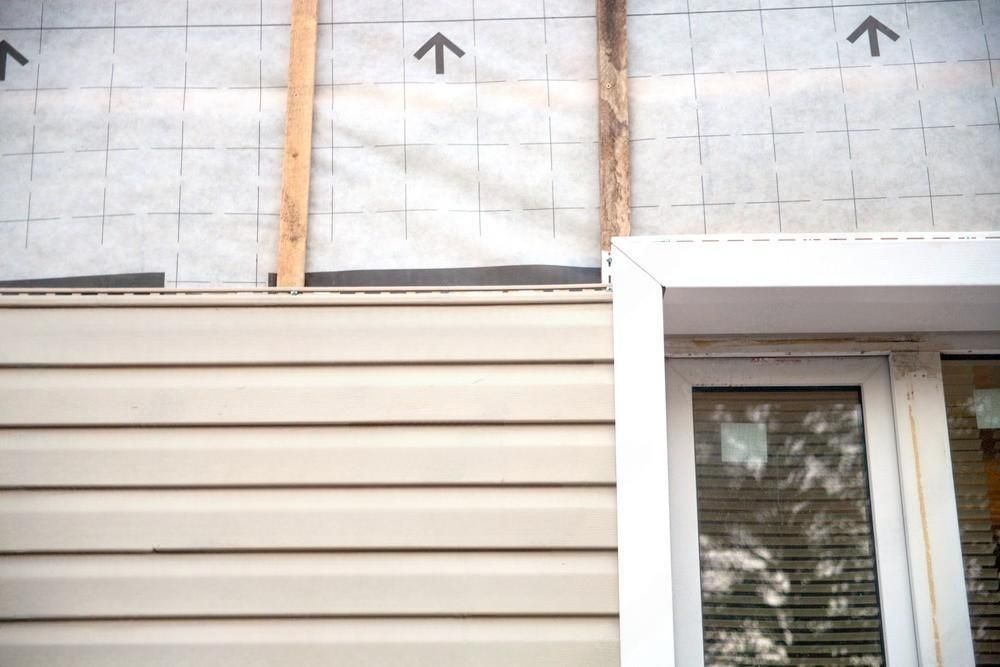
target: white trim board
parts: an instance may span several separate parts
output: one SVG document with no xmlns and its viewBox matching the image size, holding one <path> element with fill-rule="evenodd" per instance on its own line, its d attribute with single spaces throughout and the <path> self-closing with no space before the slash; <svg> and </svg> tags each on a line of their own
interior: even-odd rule
<svg viewBox="0 0 1000 667">
<path fill-rule="evenodd" d="M 956 491 L 954 484 L 940 355 L 933 352 L 893 352 L 889 358 L 894 415 L 904 514 L 908 539 L 908 559 L 911 576 L 910 585 L 914 600 L 926 602 L 913 605 L 922 665 L 971 665 L 975 663 L 958 521 Z"/>
<path fill-rule="evenodd" d="M 638 237 L 614 240 L 614 249 L 631 259 L 665 288 L 665 334 L 672 335 L 928 332 L 968 332 L 1000 329 L 1000 234 L 955 234 L 949 235 L 890 237 L 852 236 Z"/>
<path fill-rule="evenodd" d="M 626 335 L 614 335 L 615 418 L 618 544 L 627 548 L 619 551 L 619 599 L 622 666 L 672 665 L 673 648 L 669 524 L 664 367 L 663 362 L 662 287 L 632 261 L 622 256 L 614 259 L 613 329 Z"/>
<path fill-rule="evenodd" d="M 700 357 L 723 356 L 731 357 L 788 356 L 806 357 L 835 355 L 840 356 L 887 355 L 892 352 L 934 352 L 940 354 L 985 354 L 1000 355 L 1000 331 L 953 334 L 930 333 L 926 334 L 902 333 L 871 335 L 818 334 L 805 336 L 667 336 L 664 341 L 666 355 L 670 357 Z"/>
<path fill-rule="evenodd" d="M 967 285 L 1000 285 L 1000 233 L 890 236 L 852 235 L 745 235 L 739 236 L 693 235 L 614 238 L 613 246 L 633 259 L 667 289 L 747 287 L 921 287 Z"/>
<path fill-rule="evenodd" d="M 899 426 L 900 415 L 906 415 L 897 351 L 914 350 L 914 340 L 934 332 L 960 332 L 962 341 L 994 343 L 1000 325 L 1000 234 L 956 234 L 952 235 L 858 236 L 636 237 L 613 240 L 611 282 L 614 298 L 615 377 L 621 651 L 623 667 L 676 665 L 670 565 L 670 486 L 666 468 L 666 387 L 664 334 L 702 337 L 753 334 L 744 350 L 733 337 L 697 355 L 689 345 L 690 356 L 754 356 L 754 339 L 802 334 L 810 356 L 892 355 L 893 409 L 897 423 L 897 449 L 907 544 L 921 665 L 971 664 L 972 647 L 963 582 L 951 574 L 932 606 L 925 565 L 915 554 L 931 554 L 935 576 L 961 570 L 956 517 L 945 502 L 934 510 L 921 509 L 917 488 L 954 498 L 947 439 L 941 435 L 942 424 L 921 418 L 912 434 Z M 928 381 L 914 382 L 914 400 L 925 406 L 938 399 L 940 380 L 933 380 L 933 369 L 910 369 Z M 911 333 L 900 345 L 865 346 L 866 333 Z M 772 345 L 756 350 L 756 356 L 787 356 L 787 349 Z M 903 453 L 899 443 L 903 434 L 920 445 Z M 936 605 L 937 633 L 928 610 Z M 944 335 L 943 349 L 976 349 L 953 348 Z M 914 452 L 926 463 L 915 466 Z M 772 316 L 750 316 L 764 309 Z M 832 342 L 824 349 L 820 336 Z"/>
</svg>

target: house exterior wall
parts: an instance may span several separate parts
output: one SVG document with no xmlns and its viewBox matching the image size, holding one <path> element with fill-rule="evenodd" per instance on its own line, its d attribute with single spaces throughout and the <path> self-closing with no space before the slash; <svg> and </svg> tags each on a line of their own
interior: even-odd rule
<svg viewBox="0 0 1000 667">
<path fill-rule="evenodd" d="M 740 386 L 738 364 L 752 365 L 753 376 L 742 383 L 754 386 L 862 386 L 878 381 L 883 387 L 863 397 L 866 438 L 877 427 L 885 447 L 869 450 L 871 489 L 899 489 L 900 500 L 883 495 L 872 507 L 901 505 L 904 530 L 874 517 L 878 558 L 886 553 L 879 541 L 905 537 L 907 555 L 887 557 L 895 582 L 878 573 L 883 618 L 896 626 L 882 637 L 903 652 L 886 656 L 890 664 L 969 665 L 975 662 L 961 549 L 964 537 L 958 521 L 941 354 L 994 355 L 998 354 L 996 240 L 987 235 L 892 238 L 853 236 L 815 238 L 824 252 L 817 262 L 795 237 L 742 237 L 698 242 L 691 238 L 615 239 L 613 253 L 617 482 L 619 496 L 620 638 L 623 665 L 700 665 L 702 655 L 692 656 L 702 638 L 676 619 L 689 620 L 688 607 L 677 594 L 699 565 L 690 555 L 690 532 L 675 539 L 675 528 L 696 528 L 696 508 L 674 492 L 694 482 L 694 440 L 690 398 L 682 393 L 696 386 Z M 717 316 L 711 327 L 696 323 L 685 304 L 715 303 Z M 683 375 L 660 371 L 665 356 L 699 359 Z M 857 308 L 877 302 L 885 306 L 858 326 Z M 879 367 L 848 376 L 844 371 L 862 361 Z M 876 461 L 873 452 L 887 454 L 895 445 L 896 464 Z M 818 305 L 826 310 L 824 330 L 813 329 Z M 675 485 L 673 474 L 687 462 L 690 477 Z M 882 252 L 871 254 L 857 244 L 883 243 Z M 748 318 L 740 304 L 754 304 L 760 316 Z M 678 466 L 673 455 L 672 446 L 681 450 Z M 670 332 L 698 331 L 682 338 Z M 731 288 L 729 301 L 719 297 Z"/>
<path fill-rule="evenodd" d="M 619 663 L 611 328 L 611 298 L 601 290 L 566 291 L 354 294 L 5 295 L 0 300 L 0 662 L 10 666 L 171 665 L 520 665 L 611 666 Z"/>
<path fill-rule="evenodd" d="M 1000 109 L 997 62 L 1000 39 L 1000 1 L 988 0 L 888 2 L 883 0 L 630 0 L 627 4 L 632 234 L 838 233 L 1000 230 Z M 181 288 L 265 286 L 276 267 L 289 42 L 289 0 L 163 1 L 153 2 L 6 0 L 0 3 L 0 37 L 28 61 L 23 65 L 9 57 L 0 97 L 0 281 L 128 273 L 161 273 L 166 285 Z M 600 265 L 597 27 L 594 0 L 482 0 L 458 2 L 322 0 L 319 11 L 308 239 L 308 272 L 440 269 L 536 264 L 594 268 Z M 465 54 L 445 53 L 440 75 L 430 54 L 414 55 L 439 31 Z M 870 18 L 888 32 L 858 33 Z"/>
</svg>

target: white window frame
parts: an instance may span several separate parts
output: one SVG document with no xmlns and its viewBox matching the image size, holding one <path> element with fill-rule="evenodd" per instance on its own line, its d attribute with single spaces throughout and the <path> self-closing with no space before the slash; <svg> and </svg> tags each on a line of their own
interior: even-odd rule
<svg viewBox="0 0 1000 667">
<path fill-rule="evenodd" d="M 813 358 L 807 359 L 742 358 L 676 359 L 667 360 L 667 390 L 669 489 L 672 516 L 670 531 L 673 578 L 674 635 L 686 640 L 675 645 L 676 664 L 696 667 L 704 665 L 702 599 L 692 402 L 694 387 L 792 387 L 843 386 L 859 387 L 861 394 L 877 572 L 885 653 L 889 665 L 917 665 L 914 624 L 899 479 L 888 364 L 885 358 Z"/>
<path fill-rule="evenodd" d="M 970 665 L 974 662 L 941 377 L 940 354 L 1000 352 L 1000 234 L 952 234 L 948 235 L 859 236 L 634 237 L 613 240 L 610 284 L 614 294 L 614 331 L 621 664 L 625 667 L 662 667 L 676 665 L 675 645 L 686 638 L 675 636 L 672 580 L 670 489 L 667 462 L 666 357 L 673 343 L 687 357 L 752 356 L 876 355 L 888 358 L 915 631 L 919 665 Z"/>
</svg>

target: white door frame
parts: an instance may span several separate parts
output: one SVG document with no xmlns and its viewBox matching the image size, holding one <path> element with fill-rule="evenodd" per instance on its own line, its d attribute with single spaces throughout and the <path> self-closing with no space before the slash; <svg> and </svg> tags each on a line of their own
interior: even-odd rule
<svg viewBox="0 0 1000 667">
<path fill-rule="evenodd" d="M 845 386 L 859 387 L 861 394 L 877 572 L 885 652 L 889 665 L 917 665 L 916 647 L 897 459 L 888 365 L 884 358 L 814 358 L 806 359 L 682 359 L 666 361 L 671 525 L 671 550 L 673 570 L 674 635 L 686 640 L 675 645 L 676 664 L 697 667 L 704 664 L 702 603 L 692 402 L 694 387 Z"/>
<path fill-rule="evenodd" d="M 613 240 L 611 282 L 614 298 L 614 331 L 621 659 L 623 667 L 662 667 L 676 664 L 672 583 L 670 489 L 667 461 L 665 334 L 699 337 L 731 336 L 726 345 L 706 346 L 704 357 L 723 347 L 742 355 L 784 354 L 781 343 L 761 344 L 761 336 L 793 336 L 792 353 L 805 347 L 810 355 L 880 355 L 889 359 L 898 464 L 919 664 L 941 667 L 974 663 L 940 369 L 940 352 L 994 352 L 1000 348 L 1000 234 L 869 236 L 632 237 Z M 963 332 L 953 346 L 942 332 Z M 900 345 L 871 343 L 875 332 L 881 341 L 900 340 Z M 917 333 L 907 339 L 887 332 Z"/>
</svg>

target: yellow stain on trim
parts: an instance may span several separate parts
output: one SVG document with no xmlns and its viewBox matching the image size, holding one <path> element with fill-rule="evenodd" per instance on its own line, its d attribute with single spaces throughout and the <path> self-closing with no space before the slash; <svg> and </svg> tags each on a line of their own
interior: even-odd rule
<svg viewBox="0 0 1000 667">
<path fill-rule="evenodd" d="M 937 602 L 932 557 L 930 546 L 930 534 L 928 523 L 917 435 L 916 423 L 911 402 L 908 406 L 908 414 L 911 432 L 912 448 L 917 486 L 919 508 L 927 572 L 928 585 L 930 600 L 931 616 L 935 649 L 936 665 L 943 666 L 943 655 L 937 617 Z"/>
</svg>

